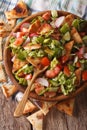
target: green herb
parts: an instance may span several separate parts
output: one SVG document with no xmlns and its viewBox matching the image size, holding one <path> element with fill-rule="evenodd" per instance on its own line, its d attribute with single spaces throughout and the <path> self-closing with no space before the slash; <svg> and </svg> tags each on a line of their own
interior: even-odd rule
<svg viewBox="0 0 87 130">
<path fill-rule="evenodd" d="M 60 28 L 60 32 L 64 34 L 69 31 L 70 31 L 70 28 L 68 24 L 66 23 Z"/>
<path fill-rule="evenodd" d="M 56 57 L 54 57 L 53 60 L 52 60 L 50 65 L 51 69 L 55 68 L 58 63 L 58 59 L 57 61 Z"/>
</svg>

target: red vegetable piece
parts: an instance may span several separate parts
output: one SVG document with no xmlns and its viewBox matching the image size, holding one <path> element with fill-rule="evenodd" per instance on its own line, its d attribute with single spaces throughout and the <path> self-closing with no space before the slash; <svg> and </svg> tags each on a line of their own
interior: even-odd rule
<svg viewBox="0 0 87 130">
<path fill-rule="evenodd" d="M 65 55 L 61 57 L 61 60 L 62 64 L 66 63 L 68 61 L 69 57 L 68 55 Z"/>
<path fill-rule="evenodd" d="M 70 71 L 68 66 L 64 66 L 64 73 L 68 78 L 70 75 Z"/>
<path fill-rule="evenodd" d="M 37 95 L 38 93 L 38 96 L 43 89 L 44 91 L 44 86 L 43 86 L 39 84 L 38 84 L 36 85 L 35 86 L 35 91 Z"/>
<path fill-rule="evenodd" d="M 21 38 L 17 38 L 15 42 L 14 41 L 14 45 L 19 46 L 23 43 L 23 39 Z"/>
<path fill-rule="evenodd" d="M 47 57 L 43 57 L 41 60 L 41 64 L 44 66 L 49 66 L 50 65 L 50 61 Z"/>
<path fill-rule="evenodd" d="M 20 30 L 23 32 L 27 32 L 30 24 L 26 22 L 24 23 L 20 26 Z"/>
<path fill-rule="evenodd" d="M 51 16 L 51 13 L 50 12 L 46 12 L 46 13 L 42 15 L 42 18 L 45 20 L 50 20 Z"/>
<path fill-rule="evenodd" d="M 87 70 L 85 71 L 83 71 L 82 74 L 82 79 L 83 81 L 87 81 Z"/>
<path fill-rule="evenodd" d="M 32 74 L 27 74 L 25 77 L 26 80 L 32 79 Z"/>
</svg>

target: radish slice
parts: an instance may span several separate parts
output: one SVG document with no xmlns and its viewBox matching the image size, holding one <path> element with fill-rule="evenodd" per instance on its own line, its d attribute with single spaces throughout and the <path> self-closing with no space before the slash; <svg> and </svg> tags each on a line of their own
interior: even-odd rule
<svg viewBox="0 0 87 130">
<path fill-rule="evenodd" d="M 85 53 L 84 56 L 85 59 L 87 59 L 87 53 Z"/>
<path fill-rule="evenodd" d="M 17 56 L 13 56 L 11 60 L 13 63 L 14 61 L 16 57 Z"/>
<path fill-rule="evenodd" d="M 57 18 L 55 22 L 55 26 L 59 28 L 63 23 L 65 19 L 65 16 L 60 16 L 62 17 Z"/>
<path fill-rule="evenodd" d="M 43 78 L 37 78 L 36 81 L 37 82 L 46 87 L 50 86 L 49 85 L 49 81 L 48 83 L 47 79 Z"/>
</svg>

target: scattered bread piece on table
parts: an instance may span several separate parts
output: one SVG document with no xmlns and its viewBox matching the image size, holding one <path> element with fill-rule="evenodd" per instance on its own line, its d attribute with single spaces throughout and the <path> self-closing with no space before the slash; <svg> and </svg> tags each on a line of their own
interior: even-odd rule
<svg viewBox="0 0 87 130">
<path fill-rule="evenodd" d="M 56 104 L 56 108 L 60 111 L 65 113 L 71 116 L 73 115 L 74 106 L 75 100 L 75 98 L 71 98 L 73 99 L 69 99 L 60 103 Z"/>
<path fill-rule="evenodd" d="M 26 103 L 23 113 L 23 114 L 27 114 L 27 113 L 35 111 L 37 108 L 32 102 L 28 100 Z"/>
<path fill-rule="evenodd" d="M 0 65 L 0 82 L 6 82 L 7 81 L 4 70 L 1 62 Z"/>
<path fill-rule="evenodd" d="M 3 94 L 4 94 L 6 98 L 10 97 L 11 96 L 18 91 L 18 88 L 14 85 L 4 84 L 6 85 L 2 85 Z"/>
<path fill-rule="evenodd" d="M 40 110 L 27 117 L 28 121 L 32 124 L 35 129 L 36 130 L 42 130 L 43 118 L 44 116 L 42 111 Z"/>
<path fill-rule="evenodd" d="M 4 13 L 5 13 L 7 19 L 15 19 L 20 18 L 27 17 L 29 13 L 28 9 L 26 5 L 23 1 L 19 1 L 13 9 L 9 11 L 5 11 Z"/>
<path fill-rule="evenodd" d="M 0 37 L 0 61 L 2 61 L 2 37 Z"/>
<path fill-rule="evenodd" d="M 11 27 L 12 29 L 16 24 L 16 19 L 8 19 L 8 23 Z"/>
</svg>

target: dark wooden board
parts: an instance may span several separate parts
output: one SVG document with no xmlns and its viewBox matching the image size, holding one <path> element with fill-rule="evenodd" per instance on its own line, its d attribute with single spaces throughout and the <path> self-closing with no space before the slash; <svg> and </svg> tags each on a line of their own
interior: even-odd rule
<svg viewBox="0 0 87 130">
<path fill-rule="evenodd" d="M 12 98 L 6 99 L 3 94 L 1 88 L 0 89 L 0 130 L 31 130 L 31 125 L 30 124 L 25 117 L 15 118 L 13 117 L 13 113 L 16 106 L 17 105 L 15 101 L 12 100 Z"/>
<path fill-rule="evenodd" d="M 43 130 L 87 130 L 87 89 L 79 95 L 76 99 L 75 107 L 74 112 L 74 113 L 73 117 L 72 117 L 60 112 L 54 108 L 55 109 L 51 109 L 51 110 L 44 119 L 43 126 L 44 124 L 44 126 Z M 31 128 L 30 124 L 26 119 L 25 117 L 15 118 L 13 117 L 13 113 L 16 106 L 16 102 L 14 101 L 10 98 L 7 100 L 6 99 L 2 93 L 1 88 L 0 90 L 0 130 L 31 130 Z"/>
</svg>

